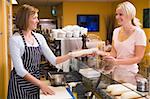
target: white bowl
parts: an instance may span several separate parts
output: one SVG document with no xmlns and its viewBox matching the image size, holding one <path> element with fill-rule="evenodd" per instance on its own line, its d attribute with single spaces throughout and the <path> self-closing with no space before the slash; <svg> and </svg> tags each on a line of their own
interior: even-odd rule
<svg viewBox="0 0 150 99">
<path fill-rule="evenodd" d="M 65 38 L 66 37 L 66 33 L 58 33 L 58 38 Z"/>
</svg>

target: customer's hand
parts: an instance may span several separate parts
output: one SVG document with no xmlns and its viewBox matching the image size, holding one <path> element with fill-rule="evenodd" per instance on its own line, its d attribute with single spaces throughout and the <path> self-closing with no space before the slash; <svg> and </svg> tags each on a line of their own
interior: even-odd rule
<svg viewBox="0 0 150 99">
<path fill-rule="evenodd" d="M 39 88 L 40 86 L 40 88 L 43 93 L 43 94 L 48 95 L 54 95 L 56 93 L 52 90 L 51 89 L 49 85 L 48 87 L 45 83 L 41 82 Z"/>
<path fill-rule="evenodd" d="M 105 62 L 102 64 L 104 64 L 103 68 L 103 72 L 107 74 L 111 73 L 117 65 L 116 64 L 116 59 L 114 57 L 110 56 L 106 56 L 102 58 L 104 59 L 101 61 Z"/>
<path fill-rule="evenodd" d="M 102 58 L 115 66 L 116 64 L 117 66 L 116 60 L 117 59 L 111 56 L 105 56 Z"/>
</svg>

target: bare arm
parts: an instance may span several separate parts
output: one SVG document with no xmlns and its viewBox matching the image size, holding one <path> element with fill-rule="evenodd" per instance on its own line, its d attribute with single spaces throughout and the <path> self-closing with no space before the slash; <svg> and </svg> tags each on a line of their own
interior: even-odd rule
<svg viewBox="0 0 150 99">
<path fill-rule="evenodd" d="M 139 46 L 135 46 L 135 56 L 131 58 L 123 59 L 116 59 L 116 64 L 121 65 L 128 65 L 138 63 L 140 62 L 144 55 L 145 50 L 145 46 L 143 46 L 137 45 Z"/>
<path fill-rule="evenodd" d="M 62 56 L 58 56 L 56 59 L 56 64 L 58 64 L 63 62 L 71 58 L 72 57 L 68 54 Z"/>
<path fill-rule="evenodd" d="M 114 42 L 113 40 L 112 45 L 111 52 L 109 54 L 111 55 L 109 56 L 116 57 L 117 55 L 116 51 L 114 47 Z"/>
<path fill-rule="evenodd" d="M 27 73 L 23 78 L 26 80 L 39 87 L 41 82 L 41 81 L 33 76 L 29 73 Z"/>
</svg>

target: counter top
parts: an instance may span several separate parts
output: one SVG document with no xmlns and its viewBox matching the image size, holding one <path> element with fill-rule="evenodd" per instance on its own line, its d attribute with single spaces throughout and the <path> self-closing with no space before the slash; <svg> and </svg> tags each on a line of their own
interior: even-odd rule
<svg viewBox="0 0 150 99">
<path fill-rule="evenodd" d="M 62 86 L 54 87 L 50 86 L 48 87 L 52 87 L 51 88 L 55 93 L 55 95 L 44 95 L 41 91 L 40 89 L 40 99 L 75 99 L 72 93 L 68 87 L 69 86 Z M 49 80 L 42 80 L 45 84 L 50 85 L 50 84 Z"/>
<path fill-rule="evenodd" d="M 40 99 L 72 99 L 73 98 L 69 92 L 67 91 L 66 87 L 60 86 L 62 87 L 51 87 L 51 88 L 55 93 L 55 95 L 45 95 L 41 93 L 40 95 Z"/>
</svg>

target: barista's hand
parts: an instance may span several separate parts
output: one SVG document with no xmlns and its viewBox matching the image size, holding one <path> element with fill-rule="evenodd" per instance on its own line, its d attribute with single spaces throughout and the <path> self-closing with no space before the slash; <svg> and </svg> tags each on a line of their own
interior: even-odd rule
<svg viewBox="0 0 150 99">
<path fill-rule="evenodd" d="M 48 95 L 54 95 L 56 93 L 54 91 L 49 88 L 51 87 L 48 87 L 45 83 L 41 82 L 40 84 L 40 88 L 43 93 L 43 94 Z"/>
</svg>

